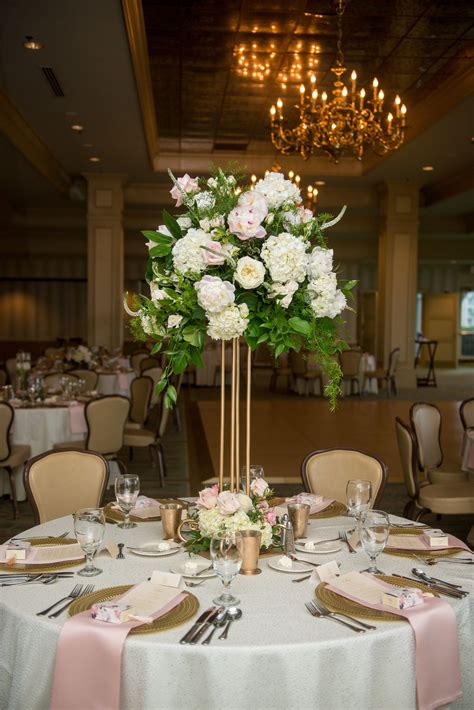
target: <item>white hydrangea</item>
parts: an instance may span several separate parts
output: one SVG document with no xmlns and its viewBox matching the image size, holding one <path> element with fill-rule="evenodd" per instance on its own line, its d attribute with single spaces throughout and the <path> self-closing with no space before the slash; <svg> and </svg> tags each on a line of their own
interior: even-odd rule
<svg viewBox="0 0 474 710">
<path fill-rule="evenodd" d="M 188 229 L 191 227 L 192 223 L 191 219 L 188 217 L 182 216 L 177 218 L 177 221 L 179 225 L 182 229 Z"/>
<path fill-rule="evenodd" d="M 325 317 L 334 318 L 342 312 L 347 304 L 346 298 L 342 291 L 337 288 L 337 279 L 335 273 L 332 272 L 322 275 L 308 284 L 308 292 L 310 296 L 310 305 L 314 313 L 318 317 Z"/>
<path fill-rule="evenodd" d="M 235 337 L 241 336 L 246 330 L 248 323 L 248 308 L 246 304 L 242 304 L 238 306 L 234 305 L 228 306 L 218 313 L 214 314 L 209 314 L 209 323 L 207 332 L 210 337 L 215 340 L 229 340 Z"/>
<path fill-rule="evenodd" d="M 159 307 L 159 300 L 169 299 L 169 295 L 162 289 L 161 289 L 159 284 L 154 281 L 149 282 L 150 291 L 150 295 L 151 299 L 156 307 Z"/>
<path fill-rule="evenodd" d="M 301 282 L 305 279 L 307 270 L 307 258 L 306 249 L 307 243 L 302 239 L 287 233 L 282 233 L 278 235 L 273 235 L 268 238 L 264 244 L 261 251 L 261 257 L 270 273 L 272 280 L 279 283 L 285 283 L 290 280 Z"/>
<path fill-rule="evenodd" d="M 283 214 L 283 224 L 285 228 L 289 230 L 293 227 L 310 222 L 313 218 L 313 213 L 309 210 L 300 205 L 296 210 L 292 211 L 288 211 Z"/>
<path fill-rule="evenodd" d="M 218 277 L 206 275 L 200 281 L 196 282 L 194 287 L 197 292 L 197 299 L 200 306 L 205 310 L 207 314 L 212 313 L 218 313 L 235 301 L 235 286 L 228 281 L 224 281 Z"/>
<path fill-rule="evenodd" d="M 292 300 L 294 293 L 298 290 L 299 284 L 295 280 L 290 280 L 284 284 L 280 283 L 274 283 L 270 286 L 268 294 L 270 298 L 278 298 L 279 304 L 284 308 L 288 308 Z"/>
<path fill-rule="evenodd" d="M 239 259 L 237 263 L 235 274 L 235 280 L 245 289 L 255 289 L 263 283 L 265 275 L 265 266 L 259 261 L 247 256 Z"/>
<path fill-rule="evenodd" d="M 299 189 L 288 180 L 285 179 L 282 173 L 275 172 L 271 172 L 263 179 L 258 181 L 254 189 L 257 193 L 261 194 L 265 199 L 269 209 L 276 209 L 286 203 L 300 204 L 302 200 Z"/>
<path fill-rule="evenodd" d="M 199 273 L 206 269 L 207 264 L 203 255 L 203 251 L 202 246 L 208 243 L 209 237 L 202 229 L 189 229 L 188 233 L 182 238 L 177 241 L 173 247 L 172 251 L 174 268 L 178 273 L 185 274 L 189 272 Z"/>
<path fill-rule="evenodd" d="M 227 516 L 222 516 L 217 507 L 210 509 L 200 509 L 198 514 L 199 528 L 202 536 L 207 537 L 212 537 L 223 531 L 236 532 L 249 529 L 261 531 L 262 535 L 262 546 L 269 547 L 272 541 L 272 529 L 270 523 L 252 523 L 244 510 L 240 509 L 235 514 Z"/>
<path fill-rule="evenodd" d="M 196 206 L 199 210 L 204 211 L 209 210 L 213 208 L 215 204 L 215 198 L 211 192 L 207 191 L 202 192 L 198 193 L 194 196 L 194 202 Z"/>
<path fill-rule="evenodd" d="M 333 249 L 327 249 L 317 246 L 312 251 L 309 258 L 308 267 L 308 274 L 311 279 L 318 279 L 322 276 L 331 272 L 333 267 Z"/>
</svg>

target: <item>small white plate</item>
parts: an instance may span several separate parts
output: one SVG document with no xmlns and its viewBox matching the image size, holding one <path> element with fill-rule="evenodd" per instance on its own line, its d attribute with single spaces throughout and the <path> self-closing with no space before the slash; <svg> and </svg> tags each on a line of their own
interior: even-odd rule
<svg viewBox="0 0 474 710">
<path fill-rule="evenodd" d="M 127 547 L 126 549 L 133 554 L 143 556 L 158 557 L 171 555 L 176 553 L 182 549 L 182 545 L 174 544 L 176 545 L 171 544 L 170 548 L 166 550 L 158 550 L 158 542 L 149 542 L 137 547 Z"/>
<path fill-rule="evenodd" d="M 305 549 L 304 544 L 300 543 L 296 543 L 295 545 L 296 551 L 307 554 L 328 554 L 338 552 L 343 547 L 339 541 L 321 542 L 316 539 L 306 541 L 308 542 L 313 541 L 311 542 L 317 543 L 314 550 Z"/>
<path fill-rule="evenodd" d="M 189 571 L 186 567 L 186 563 L 182 563 L 173 567 L 169 569 L 173 573 L 179 574 L 184 577 L 193 579 L 198 576 L 201 579 L 215 577 L 216 575 L 215 571 L 211 568 L 206 572 L 199 574 L 202 570 L 206 569 L 210 565 L 210 561 L 205 560 L 201 561 L 196 561 L 197 567 L 194 573 Z"/>
<path fill-rule="evenodd" d="M 292 567 L 284 567 L 279 564 L 278 561 L 268 560 L 268 566 L 273 569 L 280 572 L 291 573 L 297 573 L 312 572 L 313 567 L 303 563 L 299 562 L 292 561 Z"/>
</svg>

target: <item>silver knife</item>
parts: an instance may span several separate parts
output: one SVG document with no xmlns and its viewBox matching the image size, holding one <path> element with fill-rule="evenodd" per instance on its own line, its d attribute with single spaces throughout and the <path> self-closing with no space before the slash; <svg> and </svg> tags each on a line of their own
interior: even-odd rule
<svg viewBox="0 0 474 710">
<path fill-rule="evenodd" d="M 429 581 L 423 578 L 418 577 L 418 580 L 420 580 L 430 588 L 439 593 L 448 596 L 455 598 L 460 599 L 466 596 L 466 592 L 462 592 L 458 590 L 446 587 Z M 401 575 L 395 574 L 393 576 L 399 577 L 409 581 L 410 579 Z"/>
<path fill-rule="evenodd" d="M 206 623 L 210 617 L 214 618 L 214 615 L 217 611 L 217 607 L 212 607 L 204 612 L 200 616 L 189 631 L 180 639 L 180 643 L 183 644 L 189 643 L 190 640 L 197 631 L 198 631 L 202 624 Z"/>
<path fill-rule="evenodd" d="M 191 638 L 191 639 L 188 643 L 194 646 L 205 633 L 212 624 L 215 618 L 223 611 L 224 611 L 225 607 L 220 607 L 216 609 L 216 610 L 201 626 Z"/>
</svg>

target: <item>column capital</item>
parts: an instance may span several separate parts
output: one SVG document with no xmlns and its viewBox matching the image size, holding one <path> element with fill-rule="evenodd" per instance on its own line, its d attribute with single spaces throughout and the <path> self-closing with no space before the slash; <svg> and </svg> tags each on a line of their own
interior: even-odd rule
<svg viewBox="0 0 474 710">
<path fill-rule="evenodd" d="M 384 218 L 390 220 L 390 219 L 401 220 L 414 219 L 418 220 L 419 199 L 421 184 L 409 181 L 388 181 L 376 184 L 376 191 L 378 195 L 381 213 Z"/>
<path fill-rule="evenodd" d="M 108 216 L 114 214 L 121 217 L 124 204 L 124 187 L 128 176 L 124 174 L 100 173 L 82 173 L 88 183 L 88 216 L 93 217 Z"/>
</svg>

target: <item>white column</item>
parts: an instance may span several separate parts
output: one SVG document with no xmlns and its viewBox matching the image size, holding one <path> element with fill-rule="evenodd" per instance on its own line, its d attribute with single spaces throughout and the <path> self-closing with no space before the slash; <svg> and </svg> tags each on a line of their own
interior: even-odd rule
<svg viewBox="0 0 474 710">
<path fill-rule="evenodd" d="M 122 220 L 124 175 L 110 174 L 85 174 L 88 184 L 88 211 L 87 215 L 88 233 L 88 301 L 87 336 L 89 346 L 99 345 L 112 349 L 122 346 L 123 332 L 124 248 L 123 224 Z"/>
</svg>

